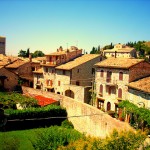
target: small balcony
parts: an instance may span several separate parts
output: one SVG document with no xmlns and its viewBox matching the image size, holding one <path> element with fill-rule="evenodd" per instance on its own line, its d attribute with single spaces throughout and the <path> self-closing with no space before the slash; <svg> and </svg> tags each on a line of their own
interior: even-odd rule
<svg viewBox="0 0 150 150">
<path fill-rule="evenodd" d="M 105 84 L 109 86 L 117 86 L 117 80 L 110 78 L 106 78 L 106 80 Z"/>
</svg>

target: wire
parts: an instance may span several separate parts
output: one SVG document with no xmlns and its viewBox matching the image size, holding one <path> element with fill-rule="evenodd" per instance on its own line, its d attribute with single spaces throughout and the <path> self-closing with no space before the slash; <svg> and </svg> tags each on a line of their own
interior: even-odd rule
<svg viewBox="0 0 150 150">
<path fill-rule="evenodd" d="M 42 118 L 38 118 L 24 119 L 17 119 L 9 120 L 8 118 L 8 121 L 18 121 L 31 120 L 38 120 L 51 119 L 56 119 L 54 118 L 59 119 L 64 118 L 65 119 L 69 118 L 82 117 L 93 116 L 98 115 L 102 115 L 106 113 L 100 113 L 102 114 L 98 114 L 84 115 L 70 116 L 66 117 L 68 116 L 64 117 L 66 116 L 62 117 L 52 117 Z"/>
</svg>

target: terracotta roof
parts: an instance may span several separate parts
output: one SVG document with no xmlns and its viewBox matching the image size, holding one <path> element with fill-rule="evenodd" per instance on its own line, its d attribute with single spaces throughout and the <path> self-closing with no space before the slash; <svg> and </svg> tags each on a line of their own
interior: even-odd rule
<svg viewBox="0 0 150 150">
<path fill-rule="evenodd" d="M 35 71 L 33 71 L 33 73 L 42 74 L 43 72 L 43 68 L 41 68 Z"/>
<path fill-rule="evenodd" d="M 26 63 L 28 62 L 26 61 L 24 61 L 19 59 L 10 64 L 5 67 L 7 68 L 17 68 Z"/>
<path fill-rule="evenodd" d="M 67 53 L 64 49 L 63 51 L 55 52 L 48 54 L 45 55 L 62 55 Z"/>
<path fill-rule="evenodd" d="M 2 66 L 0 66 L 0 69 L 4 67 Z"/>
<path fill-rule="evenodd" d="M 82 56 L 75 59 L 74 60 L 64 64 L 57 67 L 55 68 L 58 69 L 70 70 L 84 63 L 86 63 L 86 62 L 98 57 L 100 57 L 100 55 L 98 54 L 84 54 L 86 55 L 82 55 Z"/>
<path fill-rule="evenodd" d="M 36 95 L 34 98 L 39 102 L 37 103 L 41 106 L 44 106 L 52 104 L 57 102 L 55 99 L 46 97 L 40 95 Z"/>
<path fill-rule="evenodd" d="M 9 64 L 9 60 L 11 60 L 11 62 L 13 62 L 18 59 L 17 57 L 9 56 L 7 56 L 0 54 L 0 66 L 4 66 L 8 64 Z"/>
<path fill-rule="evenodd" d="M 50 56 L 51 54 L 51 56 L 56 55 L 60 55 L 67 54 L 67 51 L 72 52 L 72 51 L 76 51 L 75 49 L 63 49 L 65 50 L 55 52 L 48 54 L 45 55 L 48 56 L 46 55 Z M 77 49 L 78 52 L 79 50 L 83 50 L 81 49 Z"/>
<path fill-rule="evenodd" d="M 46 57 L 38 57 L 36 58 L 32 58 L 32 62 L 42 62 L 40 61 L 46 60 Z"/>
<path fill-rule="evenodd" d="M 122 68 L 127 69 L 131 67 L 132 67 L 132 66 L 144 61 L 144 59 L 139 59 L 125 58 L 117 58 L 111 57 L 113 58 L 108 58 L 100 62 L 95 64 L 96 67 L 100 67 L 113 68 Z"/>
<path fill-rule="evenodd" d="M 140 80 L 129 83 L 129 85 L 128 86 L 135 89 L 146 92 L 150 93 L 150 77 L 145 77 L 147 78 L 140 79 Z"/>
<path fill-rule="evenodd" d="M 123 48 L 119 49 L 113 49 L 103 50 L 104 54 L 106 52 L 111 52 L 109 53 L 114 52 L 115 52 L 115 51 L 119 53 L 120 52 L 132 52 L 130 51 L 134 50 L 134 48 Z"/>
<path fill-rule="evenodd" d="M 19 77 L 23 79 L 24 79 L 28 80 L 33 81 L 33 75 L 20 75 Z"/>
</svg>

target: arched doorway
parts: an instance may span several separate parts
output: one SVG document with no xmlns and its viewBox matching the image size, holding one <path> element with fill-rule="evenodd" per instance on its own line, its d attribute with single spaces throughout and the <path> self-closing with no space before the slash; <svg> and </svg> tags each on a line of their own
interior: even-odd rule
<svg viewBox="0 0 150 150">
<path fill-rule="evenodd" d="M 107 111 L 110 111 L 111 109 L 111 103 L 109 102 L 107 102 Z"/>
<path fill-rule="evenodd" d="M 74 92 L 71 90 L 66 90 L 65 92 L 65 96 L 67 96 L 73 98 L 74 98 Z"/>
</svg>

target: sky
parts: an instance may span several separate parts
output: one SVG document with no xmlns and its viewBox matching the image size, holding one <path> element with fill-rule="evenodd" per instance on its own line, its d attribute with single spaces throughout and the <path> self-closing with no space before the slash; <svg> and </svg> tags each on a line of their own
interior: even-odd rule
<svg viewBox="0 0 150 150">
<path fill-rule="evenodd" d="M 93 46 L 97 48 L 99 44 L 102 47 L 111 43 L 115 44 L 120 43 L 124 44 L 132 40 L 132 42 L 141 40 L 150 41 L 150 0 L 0 0 L 0 9 L 1 13 L 0 18 L 0 36 L 6 36 L 6 55 L 17 55 L 20 50 L 26 50 L 30 47 L 30 52 L 33 52 L 37 50 L 41 50 L 46 54 L 56 51 L 61 45 L 65 49 L 71 46 L 77 46 L 82 49 L 89 53 Z"/>
</svg>

